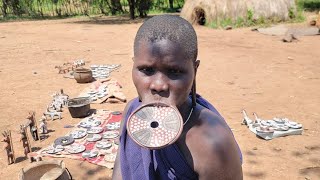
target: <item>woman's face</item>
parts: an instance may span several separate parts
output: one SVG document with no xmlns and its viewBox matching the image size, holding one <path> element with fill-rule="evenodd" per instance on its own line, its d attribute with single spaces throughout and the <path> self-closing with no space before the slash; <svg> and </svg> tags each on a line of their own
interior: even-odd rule
<svg viewBox="0 0 320 180">
<path fill-rule="evenodd" d="M 138 47 L 139 51 L 135 55 L 132 73 L 133 81 L 136 87 L 139 97 L 144 104 L 152 102 L 162 102 L 179 107 L 185 103 L 192 87 L 195 76 L 195 63 L 199 63 L 186 58 L 184 52 L 178 44 L 170 41 L 171 40 L 162 40 L 154 43 L 150 42 L 140 42 Z"/>
</svg>

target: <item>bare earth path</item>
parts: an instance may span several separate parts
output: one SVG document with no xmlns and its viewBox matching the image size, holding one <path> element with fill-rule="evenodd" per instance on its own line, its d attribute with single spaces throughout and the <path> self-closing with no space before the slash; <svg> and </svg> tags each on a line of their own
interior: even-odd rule
<svg viewBox="0 0 320 180">
<path fill-rule="evenodd" d="M 281 42 L 279 37 L 262 35 L 247 29 L 239 29 L 230 31 L 214 30 L 202 27 L 196 27 L 199 41 L 199 58 L 201 62 L 197 78 L 198 86 L 198 92 L 216 106 L 231 127 L 242 150 L 244 158 L 243 169 L 245 179 L 318 179 L 320 175 L 320 44 L 320 36 L 300 37 L 300 41 L 288 44 Z M 12 129 L 14 138 L 14 146 L 17 157 L 23 157 L 22 146 L 18 139 L 17 132 L 19 125 L 23 123 L 28 111 L 35 110 L 38 119 L 51 99 L 50 95 L 62 87 L 69 96 L 75 97 L 86 85 L 77 84 L 74 80 L 63 78 L 53 66 L 82 58 L 95 64 L 123 64 L 119 71 L 111 74 L 120 81 L 128 99 L 134 98 L 136 94 L 131 78 L 132 48 L 134 36 L 141 23 L 129 23 L 125 20 L 115 21 L 111 18 L 98 21 L 90 21 L 86 18 L 62 20 L 0 23 L 0 130 Z M 242 118 L 241 111 L 244 107 L 251 116 L 251 112 L 256 112 L 263 118 L 270 118 L 278 116 L 291 118 L 303 124 L 305 129 L 303 135 L 280 138 L 269 141 L 265 141 L 257 138 L 244 127 L 240 125 Z M 75 179 L 110 179 L 112 171 L 102 167 L 75 160 L 65 159 L 66 164 Z M 79 120 L 71 118 L 67 110 L 65 110 L 61 121 L 49 121 L 49 128 L 54 130 L 48 139 L 42 142 L 32 142 L 32 147 L 45 147 L 57 138 L 70 130 L 62 127 L 67 124 L 74 124 Z M 21 160 L 16 164 L 7 166 L 3 152 L 0 157 L 0 179 L 16 179 L 20 169 L 29 164 L 26 160 Z M 103 104 L 92 107 L 116 110 L 122 110 L 126 104 Z"/>
</svg>

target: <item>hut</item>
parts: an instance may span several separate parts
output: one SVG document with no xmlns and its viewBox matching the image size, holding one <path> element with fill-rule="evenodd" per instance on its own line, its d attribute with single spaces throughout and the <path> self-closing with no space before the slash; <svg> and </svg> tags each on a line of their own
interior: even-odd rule
<svg viewBox="0 0 320 180">
<path fill-rule="evenodd" d="M 181 12 L 181 16 L 193 24 L 198 24 L 203 25 L 207 23 L 216 22 L 223 19 L 237 20 L 239 18 L 248 18 L 248 14 L 253 19 L 258 19 L 262 17 L 266 19 L 270 19 L 285 20 L 289 19 L 290 13 L 296 12 L 295 0 L 186 0 Z"/>
</svg>

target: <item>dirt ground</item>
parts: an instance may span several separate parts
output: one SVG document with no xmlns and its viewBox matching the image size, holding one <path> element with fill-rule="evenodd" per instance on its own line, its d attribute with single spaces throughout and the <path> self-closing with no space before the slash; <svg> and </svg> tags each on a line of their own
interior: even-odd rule
<svg viewBox="0 0 320 180">
<path fill-rule="evenodd" d="M 320 175 L 320 53 L 320 36 L 298 37 L 299 41 L 292 43 L 283 43 L 280 37 L 263 35 L 246 28 L 228 31 L 211 29 L 203 27 L 196 27 L 199 43 L 199 58 L 201 62 L 197 78 L 197 83 L 198 92 L 216 106 L 231 127 L 240 146 L 244 157 L 243 169 L 244 179 L 319 179 Z M 131 72 L 134 36 L 141 22 L 131 22 L 124 19 L 109 18 L 93 19 L 84 18 L 44 21 L 12 22 L 0 23 L 0 130 L 11 129 L 14 137 L 14 149 L 19 162 L 8 167 L 3 152 L 0 157 L 0 179 L 16 179 L 21 168 L 30 165 L 28 161 L 23 159 L 22 145 L 19 141 L 17 132 L 19 125 L 25 122 L 25 118 L 29 110 L 36 111 L 37 121 L 51 99 L 50 95 L 61 88 L 72 97 L 76 97 L 87 84 L 77 84 L 75 80 L 63 78 L 53 66 L 83 58 L 89 64 L 119 64 L 123 66 L 111 75 L 121 83 L 128 99 L 136 98 L 136 92 L 131 79 Z M 240 124 L 242 120 L 241 109 L 246 109 L 252 119 L 252 112 L 256 112 L 264 119 L 272 118 L 277 116 L 290 118 L 303 124 L 304 128 L 303 135 L 285 137 L 267 141 L 258 138 L 245 127 Z M 76 160 L 64 159 L 66 166 L 70 171 L 74 179 L 111 179 L 112 170 Z M 32 141 L 32 146 L 36 148 L 46 147 L 58 137 L 67 133 L 71 129 L 63 128 L 64 125 L 77 123 L 80 119 L 72 119 L 66 108 L 62 120 L 48 122 L 49 129 L 54 130 L 48 139 L 40 143 Z M 91 107 L 115 110 L 122 110 L 126 104 L 100 104 Z"/>
</svg>

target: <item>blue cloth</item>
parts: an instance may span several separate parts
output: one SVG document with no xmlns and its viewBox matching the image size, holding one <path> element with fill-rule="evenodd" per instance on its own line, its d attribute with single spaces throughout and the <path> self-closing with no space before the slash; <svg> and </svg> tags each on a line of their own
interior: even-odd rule
<svg viewBox="0 0 320 180">
<path fill-rule="evenodd" d="M 120 159 L 122 178 L 125 180 L 155 180 L 160 179 L 164 180 L 169 179 L 171 180 L 176 179 L 188 179 L 186 180 L 198 179 L 198 176 L 188 164 L 182 153 L 180 151 L 176 143 L 161 149 L 157 150 L 150 150 L 142 147 L 136 144 L 127 133 L 126 124 L 129 117 L 131 113 L 139 107 L 141 103 L 138 98 L 135 98 L 128 110 L 129 111 L 125 115 L 123 130 L 121 134 L 120 143 Z M 215 108 L 207 101 L 201 97 L 202 96 L 197 95 L 197 103 L 203 106 L 212 111 L 218 115 L 221 116 Z M 241 156 L 241 162 L 242 160 L 242 156 L 239 148 L 239 152 Z"/>
</svg>

